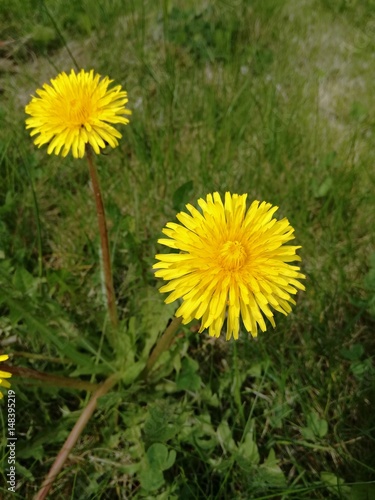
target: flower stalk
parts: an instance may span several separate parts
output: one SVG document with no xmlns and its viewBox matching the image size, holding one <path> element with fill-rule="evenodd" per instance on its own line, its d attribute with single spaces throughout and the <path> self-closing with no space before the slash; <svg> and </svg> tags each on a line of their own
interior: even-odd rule
<svg viewBox="0 0 375 500">
<path fill-rule="evenodd" d="M 116 302 L 111 265 L 111 261 L 109 247 L 107 226 L 104 207 L 101 192 L 99 180 L 96 168 L 93 159 L 92 150 L 90 146 L 86 144 L 86 153 L 94 196 L 96 208 L 101 247 L 102 260 L 104 276 L 108 313 L 113 327 L 117 327 L 118 323 L 118 319 Z"/>
<path fill-rule="evenodd" d="M 55 479 L 61 470 L 67 458 L 77 441 L 96 408 L 98 399 L 107 393 L 112 388 L 119 382 L 120 375 L 117 373 L 108 378 L 98 389 L 93 395 L 88 404 L 83 411 L 69 435 L 54 462 L 39 491 L 34 500 L 43 500 L 47 495 Z"/>
<path fill-rule="evenodd" d="M 74 379 L 70 377 L 66 377 L 45 373 L 35 370 L 23 367 L 7 365 L 1 365 L 8 373 L 17 377 L 22 377 L 22 379 L 32 379 L 37 381 L 44 386 L 47 385 L 56 387 L 80 390 L 93 391 L 98 388 L 98 384 L 92 383 L 88 381 Z"/>
</svg>

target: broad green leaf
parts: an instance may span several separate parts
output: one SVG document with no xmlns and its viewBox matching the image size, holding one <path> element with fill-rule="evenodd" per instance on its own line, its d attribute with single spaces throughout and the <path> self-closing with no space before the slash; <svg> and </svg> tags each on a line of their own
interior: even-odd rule
<svg viewBox="0 0 375 500">
<path fill-rule="evenodd" d="M 364 348 L 362 344 L 352 344 L 349 349 L 343 347 L 340 351 L 341 356 L 346 359 L 351 361 L 355 361 L 360 359 L 364 353 Z"/>
<path fill-rule="evenodd" d="M 163 443 L 155 443 L 149 447 L 146 453 L 146 457 L 141 471 L 139 477 L 142 487 L 148 491 L 153 491 L 161 487 L 164 483 L 164 477 L 162 471 L 169 469 L 174 464 L 176 457 L 176 452 L 172 449 L 169 453 L 167 448 Z"/>
<path fill-rule="evenodd" d="M 148 449 L 146 453 L 149 463 L 152 468 L 163 470 L 164 469 L 164 465 L 167 460 L 168 454 L 168 448 L 164 444 L 160 443 L 153 443 Z"/>
<path fill-rule="evenodd" d="M 157 468 L 161 470 L 166 470 L 171 467 L 174 463 L 176 456 L 175 449 L 168 452 L 168 448 L 162 443 L 154 443 L 146 452 L 149 463 L 151 467 L 155 469 Z"/>
<path fill-rule="evenodd" d="M 152 491 L 156 490 L 161 487 L 164 483 L 164 477 L 162 471 L 158 470 L 159 469 L 154 469 L 146 465 L 140 472 L 138 476 L 142 487 L 147 491 Z"/>
<path fill-rule="evenodd" d="M 198 363 L 194 360 L 188 357 L 187 357 L 182 360 L 182 365 L 180 373 L 176 376 L 176 386 L 178 390 L 198 391 L 202 384 L 201 378 L 197 374 L 199 367 Z"/>
<path fill-rule="evenodd" d="M 316 412 L 312 412 L 308 414 L 307 419 L 307 425 L 309 429 L 313 432 L 316 437 L 322 438 L 327 435 L 328 429 L 328 423 L 325 419 L 321 419 L 317 413 Z"/>
<path fill-rule="evenodd" d="M 304 427 L 302 428 L 301 429 L 301 433 L 304 438 L 305 439 L 311 441 L 315 441 L 316 437 L 316 436 L 312 429 L 308 427 Z"/>
</svg>

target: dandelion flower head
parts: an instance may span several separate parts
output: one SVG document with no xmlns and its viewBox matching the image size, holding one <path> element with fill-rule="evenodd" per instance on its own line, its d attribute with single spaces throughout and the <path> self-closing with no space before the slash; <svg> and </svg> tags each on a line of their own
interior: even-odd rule
<svg viewBox="0 0 375 500">
<path fill-rule="evenodd" d="M 199 210 L 189 204 L 185 206 L 190 213 L 181 212 L 176 216 L 180 223 L 168 222 L 162 232 L 169 238 L 158 239 L 159 243 L 178 252 L 156 255 L 155 275 L 169 282 L 160 288 L 160 292 L 171 292 L 164 302 L 169 303 L 182 298 L 182 302 L 176 313 L 176 317 L 182 317 L 184 325 L 195 318 L 201 321 L 200 333 L 207 328 L 211 336 L 219 337 L 227 317 L 226 339 L 238 339 L 241 323 L 253 337 L 257 337 L 258 325 L 262 331 L 266 330 L 265 318 L 275 327 L 273 309 L 286 315 L 291 312 L 291 304 L 296 304 L 291 296 L 306 288 L 298 281 L 305 278 L 298 266 L 288 263 L 302 260 L 296 253 L 300 246 L 284 245 L 294 238 L 294 230 L 287 219 L 278 220 L 272 216 L 278 208 L 268 203 L 254 201 L 246 211 L 246 194 L 240 195 L 227 192 L 223 203 L 220 194 L 216 192 L 198 200 Z"/>
<path fill-rule="evenodd" d="M 71 149 L 74 158 L 83 158 L 85 150 L 85 145 L 89 143 L 97 155 L 108 144 L 113 148 L 118 146 L 118 139 L 123 135 L 110 124 L 126 124 L 130 122 L 126 116 L 132 113 L 125 106 L 128 101 L 126 92 L 119 85 L 109 89 L 108 87 L 112 81 L 108 77 L 102 78 L 92 70 L 88 72 L 81 70 L 77 75 L 73 69 L 68 76 L 65 72 L 61 73 L 48 84 L 44 84 L 42 89 L 36 91 L 37 97 L 34 96 L 24 110 L 30 117 L 26 119 L 26 128 L 31 129 L 30 136 L 38 135 L 33 141 L 38 147 L 49 143 L 47 152 L 65 157 Z"/>
<path fill-rule="evenodd" d="M 12 374 L 6 371 L 4 371 L 0 370 L 0 387 L 10 388 L 10 384 L 6 379 L 10 378 L 12 375 Z M 10 358 L 9 357 L 8 355 L 7 355 L 0 355 L 0 362 L 5 361 Z M 0 390 L 0 401 L 3 397 L 3 394 Z"/>
</svg>

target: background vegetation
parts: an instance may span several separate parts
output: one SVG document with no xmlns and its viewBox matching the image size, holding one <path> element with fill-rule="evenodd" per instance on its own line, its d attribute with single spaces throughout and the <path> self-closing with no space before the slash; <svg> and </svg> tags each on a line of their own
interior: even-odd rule
<svg viewBox="0 0 375 500">
<path fill-rule="evenodd" d="M 214 1 L 92 0 L 74 1 L 0 0 L 0 344 L 2 352 L 11 354 L 11 365 L 98 383 L 117 369 L 125 369 L 124 382 L 104 398 L 55 483 L 51 498 L 259 499 L 375 499 L 374 370 L 375 262 L 374 253 L 375 9 L 374 0 L 256 0 Z M 136 378 L 155 341 L 166 326 L 177 305 L 165 306 L 151 269 L 161 229 L 187 203 L 214 191 L 248 193 L 248 200 L 261 199 L 280 206 L 279 217 L 287 216 L 297 233 L 307 285 L 290 317 L 276 317 L 277 326 L 253 340 L 243 333 L 239 342 L 212 339 L 205 333 L 198 335 L 195 323 L 180 329 L 171 352 L 163 357 L 147 385 Z M 111 350 L 105 338 L 107 323 L 98 255 L 99 241 L 86 161 L 47 156 L 45 148 L 37 151 L 24 127 L 24 107 L 36 89 L 58 73 L 76 67 L 110 76 L 128 91 L 132 123 L 124 128 L 120 146 L 97 158 L 110 228 L 115 284 L 121 320 L 117 353 Z M 89 393 L 13 376 L 17 400 L 17 498 L 32 498 L 89 397 Z M 3 498 L 10 496 L 6 489 L 6 397 L 0 415 L 2 420 Z"/>
</svg>

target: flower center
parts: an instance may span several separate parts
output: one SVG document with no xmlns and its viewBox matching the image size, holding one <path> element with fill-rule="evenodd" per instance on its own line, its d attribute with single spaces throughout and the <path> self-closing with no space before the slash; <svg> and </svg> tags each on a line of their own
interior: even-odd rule
<svg viewBox="0 0 375 500">
<path fill-rule="evenodd" d="M 247 257 L 247 253 L 245 248 L 241 242 L 237 241 L 226 241 L 222 246 L 219 251 L 218 255 L 220 264 L 224 269 L 232 271 L 241 268 L 245 262 Z"/>
<path fill-rule="evenodd" d="M 83 99 L 72 99 L 70 102 L 68 107 L 69 111 L 69 120 L 72 124 L 79 125 L 83 125 L 87 120 L 90 115 L 90 103 Z"/>
</svg>

